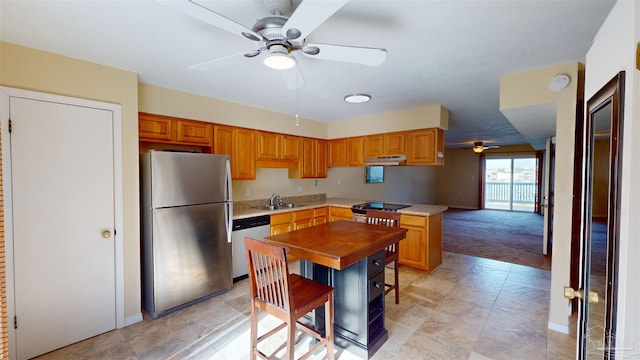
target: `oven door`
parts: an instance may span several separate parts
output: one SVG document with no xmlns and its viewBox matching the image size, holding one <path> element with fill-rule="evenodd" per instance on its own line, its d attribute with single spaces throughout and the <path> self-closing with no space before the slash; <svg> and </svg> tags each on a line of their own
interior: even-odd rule
<svg viewBox="0 0 640 360">
<path fill-rule="evenodd" d="M 366 214 L 356 213 L 357 212 L 352 212 L 352 218 L 354 222 L 365 223 L 366 221 Z"/>
</svg>

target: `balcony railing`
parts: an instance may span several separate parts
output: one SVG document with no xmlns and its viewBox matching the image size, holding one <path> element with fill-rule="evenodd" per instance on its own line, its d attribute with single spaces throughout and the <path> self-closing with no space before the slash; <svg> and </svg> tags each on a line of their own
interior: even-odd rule
<svg viewBox="0 0 640 360">
<path fill-rule="evenodd" d="M 498 209 L 508 209 L 524 211 L 533 211 L 536 199 L 537 187 L 536 183 L 519 183 L 491 182 L 485 182 L 485 208 Z M 513 208 L 509 205 L 513 203 Z"/>
</svg>

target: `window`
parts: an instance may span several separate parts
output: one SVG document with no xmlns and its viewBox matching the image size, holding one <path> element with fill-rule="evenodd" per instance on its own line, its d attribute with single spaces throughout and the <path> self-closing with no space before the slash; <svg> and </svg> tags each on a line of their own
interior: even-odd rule
<svg viewBox="0 0 640 360">
<path fill-rule="evenodd" d="M 485 164 L 484 187 L 484 208 L 515 211 L 525 211 L 534 212 L 538 186 L 537 181 L 538 162 L 535 157 L 512 157 L 508 158 L 485 158 Z"/>
</svg>

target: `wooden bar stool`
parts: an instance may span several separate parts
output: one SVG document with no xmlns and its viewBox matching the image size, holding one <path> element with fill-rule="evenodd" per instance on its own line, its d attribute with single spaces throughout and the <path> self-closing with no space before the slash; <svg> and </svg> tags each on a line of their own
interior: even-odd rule
<svg viewBox="0 0 640 360">
<path fill-rule="evenodd" d="M 394 283 L 388 283 L 385 277 L 385 295 L 395 289 L 395 303 L 399 305 L 399 278 L 398 251 L 399 241 L 390 245 L 386 247 L 385 259 L 384 263 L 387 268 L 389 264 L 394 263 L 391 267 L 394 271 Z M 400 227 L 400 213 L 396 212 L 370 209 L 366 213 L 366 223 L 370 224 L 394 227 Z"/>
<path fill-rule="evenodd" d="M 251 238 L 245 237 L 246 254 L 247 256 L 251 294 L 251 359 L 255 360 L 257 355 L 264 359 L 270 358 L 257 348 L 258 343 L 272 335 L 284 327 L 288 327 L 287 346 L 287 359 L 294 359 L 296 335 L 296 328 L 306 332 L 319 340 L 299 359 L 305 359 L 322 346 L 326 345 L 327 359 L 334 360 L 333 317 L 333 288 L 331 287 L 289 272 L 284 248 Z M 304 315 L 323 305 L 325 306 L 325 336 L 297 321 Z M 265 311 L 284 322 L 259 337 L 257 333 L 259 310 Z"/>
</svg>

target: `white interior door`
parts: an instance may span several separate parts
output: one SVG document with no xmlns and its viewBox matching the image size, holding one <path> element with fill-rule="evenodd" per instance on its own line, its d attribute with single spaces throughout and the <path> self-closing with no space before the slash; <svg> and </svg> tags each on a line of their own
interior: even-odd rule
<svg viewBox="0 0 640 360">
<path fill-rule="evenodd" d="M 114 172 L 113 113 L 107 110 L 36 100 L 11 97 L 10 104 L 12 131 L 10 136 L 13 227 L 15 310 L 17 318 L 16 349 L 18 359 L 29 358 L 116 328 L 116 310 L 114 222 Z"/>
</svg>

